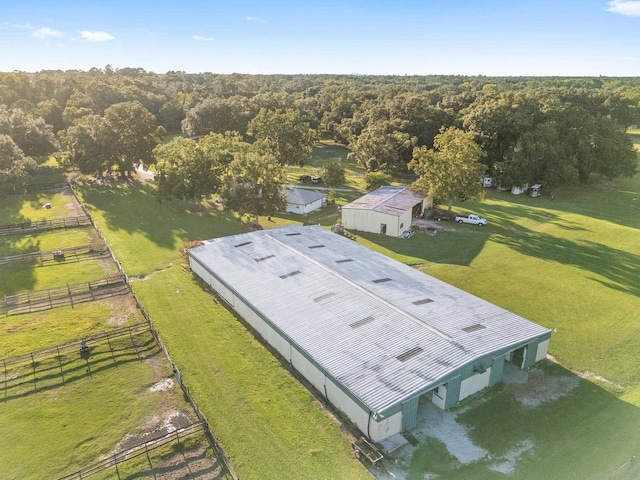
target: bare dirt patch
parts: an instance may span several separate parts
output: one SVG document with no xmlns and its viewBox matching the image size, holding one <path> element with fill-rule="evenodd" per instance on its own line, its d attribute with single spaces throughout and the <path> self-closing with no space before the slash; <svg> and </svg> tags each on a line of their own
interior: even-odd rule
<svg viewBox="0 0 640 480">
<path fill-rule="evenodd" d="M 371 471 L 379 480 L 400 479 L 408 478 L 407 468 L 416 452 L 427 437 L 434 438 L 443 443 L 450 454 L 462 464 L 469 464 L 481 460 L 494 471 L 507 475 L 512 474 L 516 469 L 517 463 L 536 448 L 533 439 L 526 439 L 516 443 L 510 451 L 497 457 L 473 442 L 466 427 L 457 422 L 458 415 L 490 399 L 479 397 L 460 408 L 450 411 L 443 411 L 425 398 L 421 398 L 418 413 L 418 426 L 409 433 L 418 441 L 405 445 L 387 457 L 384 462 L 389 474 L 376 471 Z M 578 375 L 553 375 L 543 368 L 533 368 L 529 370 L 522 370 L 506 361 L 503 373 L 503 391 L 513 396 L 526 409 L 535 408 L 547 402 L 551 402 L 569 394 L 579 385 L 581 380 Z M 426 472 L 424 478 L 440 478 Z"/>
<path fill-rule="evenodd" d="M 520 442 L 511 450 L 501 457 L 494 457 L 494 461 L 499 462 L 493 464 L 490 469 L 508 475 L 512 474 L 515 470 L 516 464 L 520 457 L 533 449 L 535 445 L 533 441 L 529 439 L 523 440 L 525 441 Z"/>
<path fill-rule="evenodd" d="M 147 423 L 143 429 L 143 432 L 134 434 L 127 434 L 106 457 L 112 456 L 116 454 L 130 449 L 142 444 L 155 440 L 175 431 L 180 428 L 186 427 L 192 423 L 185 413 L 175 410 L 167 410 L 153 416 Z"/>
<path fill-rule="evenodd" d="M 173 387 L 175 383 L 173 379 L 171 378 L 166 378 L 162 380 L 151 386 L 149 390 L 153 392 L 160 391 L 165 391 L 169 390 Z"/>
<path fill-rule="evenodd" d="M 504 391 L 513 395 L 520 404 L 526 408 L 535 408 L 543 404 L 567 395 L 579 385 L 580 379 L 578 376 L 568 375 L 551 375 L 540 369 L 534 369 L 529 372 L 528 381 L 525 383 L 512 383 L 504 385 Z"/>
<path fill-rule="evenodd" d="M 106 306 L 113 310 L 114 314 L 109 318 L 107 319 L 105 323 L 110 326 L 121 326 L 127 323 L 135 323 L 140 321 L 140 315 L 135 305 L 133 298 L 129 295 L 118 295 L 120 296 L 115 296 L 102 300 Z"/>
</svg>

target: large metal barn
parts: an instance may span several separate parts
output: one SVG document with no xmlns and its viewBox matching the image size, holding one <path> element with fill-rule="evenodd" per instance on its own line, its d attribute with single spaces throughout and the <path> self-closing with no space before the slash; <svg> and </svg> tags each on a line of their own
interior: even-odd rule
<svg viewBox="0 0 640 480">
<path fill-rule="evenodd" d="M 501 380 L 504 361 L 511 361 L 523 369 L 546 357 L 551 331 L 512 313 L 318 226 L 290 226 L 215 239 L 189 251 L 190 267 L 334 406 L 343 412 L 371 440 L 378 441 L 416 426 L 419 397 L 424 396 L 443 409 Z"/>
</svg>

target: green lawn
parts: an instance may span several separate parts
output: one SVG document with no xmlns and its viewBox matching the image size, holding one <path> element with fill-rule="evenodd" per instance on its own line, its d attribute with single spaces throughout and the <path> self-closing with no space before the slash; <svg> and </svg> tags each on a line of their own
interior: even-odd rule
<svg viewBox="0 0 640 480">
<path fill-rule="evenodd" d="M 88 228 L 71 228 L 69 229 L 60 229 L 36 232 L 25 235 L 10 235 L 1 237 L 3 241 L 0 244 L 0 257 L 37 252 L 41 252 L 70 247 L 87 245 L 97 241 L 97 237 L 92 229 Z"/>
<path fill-rule="evenodd" d="M 81 215 L 81 212 L 72 196 L 67 193 L 56 193 L 53 191 L 44 191 L 39 193 L 31 193 L 23 195 L 12 195 L 0 200 L 0 225 L 53 219 L 57 218 L 74 217 Z M 51 208 L 43 208 L 46 203 L 51 203 Z"/>
<path fill-rule="evenodd" d="M 126 297 L 114 297 L 103 301 L 77 304 L 73 306 L 60 307 L 50 310 L 32 313 L 0 317 L 0 336 L 3 340 L 0 344 L 0 358 L 17 355 L 58 344 L 62 344 L 99 332 L 143 321 L 141 314 L 135 307 L 132 300 Z"/>
<path fill-rule="evenodd" d="M 553 471 L 571 473 L 573 463 L 581 459 L 580 473 L 598 475 L 613 471 L 631 455 L 639 453 L 640 371 L 637 367 L 640 299 L 637 277 L 640 270 L 640 244 L 637 240 L 640 227 L 640 175 L 632 179 L 597 181 L 593 185 L 561 189 L 538 199 L 490 190 L 484 203 L 468 202 L 456 206 L 457 211 L 478 213 L 489 219 L 489 226 L 481 228 L 445 222 L 436 237 L 418 233 L 408 240 L 369 234 L 357 235 L 355 240 L 554 330 L 549 351 L 566 369 L 584 373 L 588 379 L 570 395 L 531 412 L 513 404 L 513 399 L 498 388 L 490 390 L 491 402 L 482 402 L 465 412 L 464 423 L 476 433 L 473 440 L 497 456 L 504 452 L 505 444 L 521 442 L 524 430 L 534 432 L 536 451 L 518 462 L 513 478 L 531 478 L 536 469 L 553 479 Z M 308 478 L 349 478 L 367 475 L 351 458 L 347 441 L 306 392 L 230 314 L 192 282 L 179 251 L 182 242 L 248 231 L 246 225 L 211 202 L 203 212 L 186 202 L 156 203 L 149 184 L 133 183 L 111 188 L 79 187 L 83 200 L 104 232 L 129 275 L 145 278 L 133 286 L 152 316 L 175 361 L 242 478 L 295 478 L 298 471 L 306 471 Z M 455 460 L 443 454 L 443 446 L 432 439 L 414 456 L 410 478 L 423 478 L 425 473 L 441 471 L 450 478 L 494 478 L 497 472 L 457 465 Z M 279 215 L 260 220 L 264 229 L 302 222 L 331 226 L 339 215 L 335 206 L 305 217 Z M 339 205 L 359 197 L 358 192 L 337 192 Z M 317 162 L 333 154 L 329 149 L 314 156 Z M 495 422 L 502 410 L 509 421 Z M 559 374 L 574 375 L 558 366 Z M 584 453 L 599 448 L 598 456 Z"/>
<path fill-rule="evenodd" d="M 0 398 L 0 478 L 13 480 L 55 478 L 80 469 L 99 460 L 101 456 L 111 451 L 127 434 L 146 431 L 154 418 L 159 419 L 174 411 L 192 413 L 177 387 L 167 391 L 150 391 L 148 387 L 172 374 L 171 368 L 148 331 L 135 336 L 139 354 L 147 357 L 141 362 L 135 350 L 120 343 L 130 341 L 129 337 L 111 341 L 116 353 L 111 354 L 104 344 L 95 346 L 88 364 L 74 351 L 37 360 L 36 383 L 30 361 L 18 366 L 2 364 Z M 130 297 L 122 296 L 29 314 L 0 316 L 0 359 L 51 347 L 117 327 L 141 321 L 141 317 Z M 117 273 L 109 256 L 99 259 L 79 259 L 69 256 L 60 263 L 46 257 L 44 261 L 12 263 L 0 266 L 0 296 L 101 278 Z M 0 256 L 4 256 L 85 245 L 98 239 L 90 229 L 70 229 L 0 237 Z M 71 195 L 47 194 L 17 195 L 4 199 L 0 207 L 0 222 L 39 218 L 40 214 L 62 216 L 68 210 L 78 208 Z M 40 209 L 44 201 L 52 201 L 53 209 Z M 64 384 L 59 371 L 60 361 L 64 366 Z"/>
<path fill-rule="evenodd" d="M 186 404 L 175 388 L 168 391 L 150 391 L 149 387 L 171 373 L 168 363 L 153 361 L 155 367 L 147 360 L 141 362 L 133 349 L 121 350 L 115 362 L 104 344 L 92 352 L 90 376 L 85 371 L 86 363 L 76 354 L 68 354 L 70 364 L 66 372 L 64 385 L 55 384 L 58 379 L 55 369 L 49 384 L 35 390 L 26 389 L 19 395 L 6 399 L 0 398 L 0 436 L 3 440 L 0 450 L 0 476 L 4 479 L 19 480 L 54 478 L 73 472 L 99 460 L 100 456 L 109 453 L 129 433 L 136 433 L 156 415 L 166 414 L 166 408 L 179 408 L 186 412 Z M 145 354 L 155 357 L 162 356 L 148 332 L 136 338 L 138 343 L 147 342 Z"/>
</svg>

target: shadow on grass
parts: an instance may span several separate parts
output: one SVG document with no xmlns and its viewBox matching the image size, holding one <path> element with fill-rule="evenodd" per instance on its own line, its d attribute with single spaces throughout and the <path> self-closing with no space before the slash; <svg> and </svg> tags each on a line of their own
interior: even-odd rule
<svg viewBox="0 0 640 480">
<path fill-rule="evenodd" d="M 492 189 L 487 191 L 487 198 L 507 202 L 511 205 L 518 205 L 525 207 L 527 211 L 543 209 L 581 215 L 606 221 L 632 228 L 640 229 L 640 173 L 631 178 L 610 180 L 595 178 L 592 184 L 556 188 L 553 193 L 554 199 L 551 198 L 550 192 L 545 192 L 541 198 L 531 198 L 525 195 L 514 195 L 509 192 L 499 192 Z M 492 214 L 497 211 L 492 204 L 487 209 L 487 213 Z M 482 209 L 486 205 L 473 202 L 474 208 Z"/>
<path fill-rule="evenodd" d="M 111 186 L 101 186 L 81 185 L 76 188 L 81 192 L 84 203 L 88 210 L 103 211 L 105 220 L 110 229 L 142 234 L 160 248 L 176 249 L 182 241 L 211 238 L 244 232 L 247 228 L 232 213 L 221 211 L 192 212 L 194 204 L 177 200 L 159 203 L 154 196 L 152 186 L 135 181 L 129 181 Z"/>
<path fill-rule="evenodd" d="M 407 239 L 390 237 L 385 235 L 361 232 L 354 232 L 361 238 L 381 248 L 393 252 L 395 258 L 404 263 L 418 265 L 425 263 L 446 264 L 468 266 L 478 255 L 493 232 L 491 227 L 478 227 L 466 225 L 460 227 L 459 232 L 440 232 L 434 236 L 427 235 L 423 232 L 418 231 L 412 237 Z M 458 225 L 452 222 L 452 226 Z"/>
<path fill-rule="evenodd" d="M 457 417 L 458 421 L 466 425 L 474 442 L 494 455 L 507 456 L 520 442 L 533 441 L 533 449 L 527 454 L 521 456 L 510 478 L 565 478 L 602 479 L 613 473 L 633 456 L 640 454 L 640 408 L 620 400 L 615 395 L 588 381 L 576 378 L 575 374 L 556 364 L 547 363 L 540 366 L 548 380 L 565 379 L 577 382 L 578 387 L 555 400 L 544 403 L 535 408 L 525 407 L 504 387 L 485 402 L 464 412 Z"/>
<path fill-rule="evenodd" d="M 407 480 L 427 478 L 425 474 L 432 473 L 447 478 L 476 480 L 501 478 L 520 479 L 559 479 L 572 478 L 589 479 L 628 478 L 611 476 L 633 457 L 640 455 L 640 408 L 623 401 L 604 389 L 577 376 L 559 365 L 544 362 L 536 370 L 543 371 L 545 385 L 530 385 L 531 381 L 516 387 L 526 393 L 525 398 L 540 398 L 567 384 L 574 385 L 573 390 L 559 391 L 556 399 L 527 407 L 511 389 L 514 385 L 499 385 L 487 391 L 481 400 L 471 399 L 456 417 L 456 423 L 466 427 L 468 436 L 473 443 L 487 452 L 486 456 L 472 463 L 462 464 L 450 454 L 442 442 L 427 436 L 411 460 Z"/>
<path fill-rule="evenodd" d="M 5 386 L 2 398 L 5 402 L 48 391 L 97 375 L 102 372 L 127 364 L 141 361 L 141 359 L 161 354 L 154 339 L 150 335 L 143 343 L 132 345 L 125 349 L 120 348 L 112 352 L 104 350 L 95 352 L 85 359 L 79 355 L 71 360 L 67 355 L 64 362 L 56 356 L 32 364 L 28 367 L 24 365 L 19 366 L 13 375 L 10 368 L 7 373 L 9 379 Z M 35 367 L 35 380 L 33 369 Z"/>
<path fill-rule="evenodd" d="M 606 279 L 592 278 L 596 281 L 607 287 L 636 296 L 640 296 L 640 284 L 637 279 L 640 271 L 640 256 L 597 243 L 588 241 L 573 241 L 542 233 L 529 231 L 526 236 L 495 236 L 492 241 L 505 245 L 521 254 L 541 259 L 575 267 L 602 277 Z"/>
</svg>

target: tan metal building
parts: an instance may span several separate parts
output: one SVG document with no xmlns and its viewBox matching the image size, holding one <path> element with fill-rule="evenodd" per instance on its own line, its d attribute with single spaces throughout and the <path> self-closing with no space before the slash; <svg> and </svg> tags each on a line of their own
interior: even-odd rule
<svg viewBox="0 0 640 480">
<path fill-rule="evenodd" d="M 407 186 L 384 186 L 342 207 L 342 224 L 345 229 L 384 234 L 398 238 L 405 231 L 411 229 L 412 219 L 420 216 L 425 209 L 431 206 L 428 198 L 423 195 L 411 192 Z"/>
</svg>

